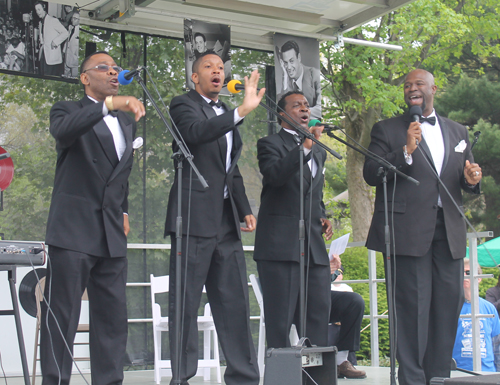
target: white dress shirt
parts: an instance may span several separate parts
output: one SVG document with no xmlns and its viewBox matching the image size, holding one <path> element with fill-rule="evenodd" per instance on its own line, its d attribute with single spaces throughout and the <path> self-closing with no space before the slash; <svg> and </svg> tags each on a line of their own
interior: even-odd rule
<svg viewBox="0 0 500 385">
<path fill-rule="evenodd" d="M 439 175 L 441 174 L 445 153 L 445 149 L 443 137 L 441 128 L 434 109 L 428 117 L 436 117 L 436 121 L 435 125 L 431 125 L 430 123 L 426 122 L 421 122 L 422 135 L 430 151 L 432 158 L 436 171 Z M 406 161 L 410 166 L 413 163 L 411 155 Z M 439 194 L 438 199 L 438 206 L 442 208 L 441 198 Z"/>
<path fill-rule="evenodd" d="M 233 145 L 233 130 L 231 130 L 225 134 L 227 143 L 226 160 L 226 173 L 228 172 L 231 166 L 231 153 Z M 219 107 L 215 106 L 211 106 L 217 115 L 217 116 L 221 115 L 226 112 L 224 107 Z M 243 118 L 239 116 L 237 107 L 234 111 L 234 123 L 235 125 L 240 122 Z M 224 190 L 224 198 L 228 198 L 228 189 L 226 184 Z M 200 94 L 201 97 L 209 104 L 212 100 Z"/>
<path fill-rule="evenodd" d="M 117 117 L 110 115 L 105 103 L 103 103 L 103 116 L 104 121 L 108 127 L 112 135 L 115 147 L 116 153 L 120 161 L 126 148 L 126 143 L 123 132 Z M 90 96 L 87 95 L 88 98 L 98 104 L 98 101 Z"/>
<path fill-rule="evenodd" d="M 318 167 L 316 162 L 312 156 L 311 155 L 311 159 L 308 161 L 308 165 L 311 171 L 311 172 L 313 179 L 316 175 Z M 298 133 L 296 131 L 282 127 L 285 131 L 293 135 L 299 136 L 298 135 Z M 307 156 L 311 151 L 312 150 L 304 147 L 304 155 Z"/>
</svg>

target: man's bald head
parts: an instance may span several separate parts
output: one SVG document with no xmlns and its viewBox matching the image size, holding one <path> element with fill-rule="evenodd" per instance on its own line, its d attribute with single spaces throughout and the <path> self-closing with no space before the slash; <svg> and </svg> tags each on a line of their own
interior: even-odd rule
<svg viewBox="0 0 500 385">
<path fill-rule="evenodd" d="M 421 106 L 424 116 L 429 116 L 432 112 L 434 108 L 433 105 L 434 96 L 437 89 L 435 84 L 433 75 L 428 71 L 421 69 L 417 69 L 410 72 L 406 77 L 404 85 L 404 96 L 406 104 L 411 108 L 413 106 Z"/>
</svg>

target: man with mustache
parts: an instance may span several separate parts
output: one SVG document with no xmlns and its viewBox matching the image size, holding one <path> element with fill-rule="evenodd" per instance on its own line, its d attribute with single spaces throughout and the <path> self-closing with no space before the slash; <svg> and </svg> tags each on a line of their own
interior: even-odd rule
<svg viewBox="0 0 500 385">
<path fill-rule="evenodd" d="M 419 122 L 414 122 L 409 113 L 376 123 L 372 129 L 369 150 L 386 159 L 404 173 L 419 181 L 419 187 L 404 179 L 388 172 L 389 212 L 392 257 L 391 263 L 396 316 L 397 352 L 399 367 L 398 377 L 401 385 L 427 385 L 432 377 L 449 377 L 452 352 L 463 293 L 463 260 L 466 250 L 466 223 L 452 201 L 455 201 L 463 212 L 461 190 L 476 194 L 480 193 L 481 168 L 473 160 L 467 130 L 464 126 L 438 115 L 432 106 L 437 88 L 432 74 L 422 69 L 410 71 L 404 82 L 404 98 L 408 107 L 421 106 L 423 114 Z M 364 166 L 364 178 L 369 185 L 377 187 L 374 214 L 366 244 L 367 248 L 385 253 L 384 209 L 382 176 L 379 172 L 380 165 L 367 157 Z M 437 174 L 450 194 L 439 184 Z"/>
<path fill-rule="evenodd" d="M 53 191 L 47 226 L 46 243 L 49 247 L 49 260 L 42 309 L 40 358 L 44 385 L 68 384 L 71 376 L 72 359 L 66 345 L 72 350 L 79 319 L 82 294 L 87 287 L 89 301 L 90 327 L 90 350 L 92 385 L 116 385 L 122 383 L 128 324 L 125 292 L 127 272 L 127 235 L 130 229 L 128 214 L 128 179 L 133 165 L 132 144 L 137 124 L 126 112 L 132 113 L 137 121 L 146 114 L 143 104 L 133 96 L 118 96 L 119 84 L 117 78 L 120 69 L 106 52 L 96 52 L 85 59 L 80 66 L 80 80 L 85 90 L 85 97 L 78 101 L 58 101 L 50 110 L 50 132 L 56 141 L 57 161 Z M 47 303 L 51 308 L 47 317 Z"/>
<path fill-rule="evenodd" d="M 203 287 L 205 285 L 220 343 L 226 359 L 225 383 L 229 385 L 258 385 L 260 377 L 249 324 L 248 283 L 240 231 L 252 232 L 256 225 L 256 220 L 251 211 L 237 162 L 242 150 L 242 142 L 238 129 L 244 117 L 258 106 L 266 89 L 257 92 L 259 75 L 256 69 L 249 78 L 245 77 L 245 93 L 243 104 L 232 110 L 218 99 L 224 80 L 224 63 L 217 54 L 207 53 L 198 58 L 193 64 L 192 80 L 196 89 L 172 99 L 170 106 L 171 116 L 191 153 L 196 166 L 210 186 L 205 190 L 187 162 L 184 161 L 182 188 L 182 276 L 176 277 L 176 221 L 178 210 L 178 191 L 177 168 L 173 185 L 170 192 L 164 236 L 171 236 L 172 251 L 170 259 L 169 320 L 170 344 L 173 373 L 184 384 L 196 374 L 198 358 L 198 344 L 197 315 Z M 183 311 L 184 321 L 183 325 L 175 325 L 175 302 L 176 280 L 180 278 L 185 299 Z M 180 357 L 176 356 L 175 337 L 182 326 L 183 330 L 181 337 Z M 173 143 L 174 154 L 178 149 L 177 143 Z M 191 217 L 187 216 L 189 200 Z M 180 359 L 180 374 L 176 370 Z M 240 222 L 246 225 L 240 229 Z"/>
</svg>

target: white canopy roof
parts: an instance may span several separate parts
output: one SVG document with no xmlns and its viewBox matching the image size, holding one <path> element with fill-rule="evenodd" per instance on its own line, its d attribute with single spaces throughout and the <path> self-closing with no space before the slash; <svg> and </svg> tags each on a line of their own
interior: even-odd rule
<svg viewBox="0 0 500 385">
<path fill-rule="evenodd" d="M 189 18 L 209 22 L 231 25 L 231 43 L 235 46 L 273 51 L 272 35 L 276 32 L 325 40 L 335 40 L 338 33 L 348 31 L 415 0 L 95 0 L 80 0 L 82 24 L 99 27 L 164 36 L 182 38 L 184 33 L 183 18 Z M 57 0 L 57 2 L 67 5 L 75 5 L 75 0 Z M 356 43 L 350 39 L 345 39 L 349 43 Z"/>
</svg>

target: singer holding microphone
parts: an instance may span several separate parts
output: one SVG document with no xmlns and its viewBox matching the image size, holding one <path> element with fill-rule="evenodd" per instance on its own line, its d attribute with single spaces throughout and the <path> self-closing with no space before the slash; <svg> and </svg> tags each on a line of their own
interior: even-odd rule
<svg viewBox="0 0 500 385">
<path fill-rule="evenodd" d="M 277 119 L 282 128 L 278 133 L 260 139 L 257 143 L 259 166 L 263 179 L 263 186 L 256 233 L 254 257 L 257 264 L 264 302 L 264 311 L 266 319 L 266 336 L 268 348 L 284 348 L 290 346 L 289 334 L 292 323 L 300 330 L 299 298 L 300 278 L 300 254 L 299 235 L 300 205 L 300 166 L 304 169 L 303 187 L 304 196 L 306 297 L 307 307 L 305 332 L 311 343 L 320 346 L 328 346 L 328 325 L 330 317 L 331 291 L 331 281 L 330 264 L 323 236 L 328 240 L 332 237 L 332 226 L 326 216 L 323 200 L 325 150 L 310 139 L 304 139 L 304 164 L 300 164 L 300 147 L 301 139 L 295 129 L 283 120 Z M 290 91 L 282 96 L 278 103 L 278 111 L 281 116 L 286 116 L 285 112 L 299 125 L 306 130 L 310 130 L 318 140 L 323 130 L 323 126 L 308 127 L 311 112 L 307 98 L 301 91 Z M 339 368 L 338 374 L 343 377 L 358 378 L 365 375 L 348 363 Z M 346 351 L 345 357 L 338 364 L 348 359 Z"/>
<path fill-rule="evenodd" d="M 437 88 L 432 73 L 417 68 L 408 74 L 404 83 L 404 100 L 412 112 L 379 122 L 372 127 L 370 150 L 386 159 L 403 172 L 420 182 L 419 187 L 400 177 L 396 182 L 394 173 L 387 174 L 388 184 L 389 229 L 391 240 L 391 265 L 393 276 L 393 292 L 395 296 L 395 308 L 397 352 L 396 357 L 399 363 L 398 381 L 400 385 L 426 385 L 434 377 L 449 377 L 451 360 L 458 318 L 463 300 L 463 260 L 466 250 L 466 224 L 459 210 L 463 212 L 461 190 L 475 194 L 480 194 L 481 167 L 474 163 L 466 127 L 438 115 L 432 106 Z M 364 168 L 364 178 L 369 185 L 377 187 L 374 214 L 366 244 L 367 248 L 385 253 L 383 185 L 378 163 L 366 157 Z M 450 194 L 445 191 L 438 178 L 443 182 Z"/>
<path fill-rule="evenodd" d="M 90 350 L 92 385 L 120 385 L 123 380 L 123 369 L 128 330 L 125 292 L 127 269 L 127 235 L 130 229 L 128 215 L 128 179 L 133 165 L 132 144 L 136 131 L 136 122 L 146 114 L 143 104 L 133 96 L 117 96 L 119 87 L 117 76 L 121 70 L 107 53 L 101 51 L 84 58 L 80 68 L 80 79 L 86 94 L 80 101 L 58 101 L 50 110 L 50 132 L 56 141 L 57 161 L 53 191 L 47 226 L 46 243 L 49 247 L 49 261 L 42 310 L 40 358 L 44 385 L 68 384 L 71 376 L 72 360 L 65 343 L 72 350 L 80 312 L 82 294 L 87 287 L 89 302 L 90 324 Z M 47 303 L 51 310 L 47 318 Z"/>
<path fill-rule="evenodd" d="M 240 231 L 252 232 L 257 224 L 245 192 L 243 180 L 237 165 L 242 149 L 242 141 L 238 128 L 244 117 L 258 106 L 266 89 L 257 92 L 259 75 L 256 69 L 249 78 L 245 77 L 245 92 L 243 103 L 233 110 L 218 99 L 224 80 L 224 64 L 221 58 L 212 52 L 206 52 L 194 61 L 191 78 L 196 88 L 186 94 L 172 98 L 170 106 L 172 119 L 194 157 L 193 161 L 210 186 L 205 190 L 195 174 L 191 172 L 184 161 L 182 199 L 183 234 L 182 241 L 182 277 L 176 277 L 176 227 L 178 192 L 177 169 L 174 183 L 170 191 L 164 235 L 171 237 L 172 250 L 170 259 L 169 326 L 173 378 L 179 378 L 184 385 L 197 371 L 198 347 L 197 315 L 203 289 L 205 285 L 220 343 L 227 362 L 224 380 L 227 385 L 258 385 L 260 379 L 255 351 L 250 330 L 247 273 Z M 176 279 L 181 279 L 184 301 L 180 356 L 176 357 L 175 338 L 181 325 L 174 325 Z M 173 152 L 177 151 L 177 144 L 173 142 Z M 189 200 L 191 217 L 187 216 Z M 181 373 L 176 373 L 179 360 Z M 240 230 L 240 222 L 246 223 Z"/>
</svg>

